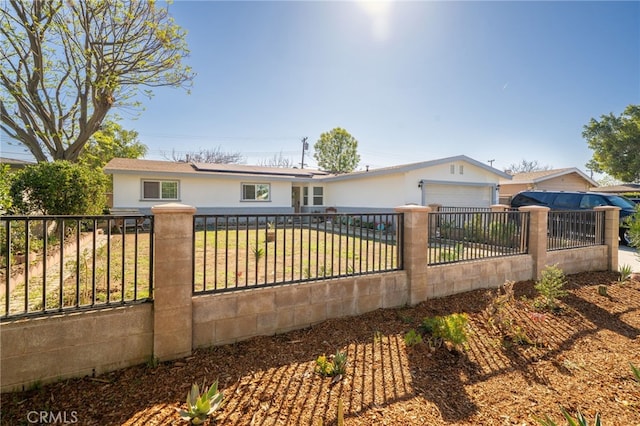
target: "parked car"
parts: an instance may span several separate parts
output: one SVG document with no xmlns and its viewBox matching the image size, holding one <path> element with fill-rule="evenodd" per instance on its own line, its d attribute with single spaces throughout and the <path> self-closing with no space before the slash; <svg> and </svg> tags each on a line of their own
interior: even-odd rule
<svg viewBox="0 0 640 426">
<path fill-rule="evenodd" d="M 626 218 L 631 216 L 635 213 L 636 204 L 630 200 L 622 196 L 604 193 L 588 192 L 541 191 L 522 191 L 514 196 L 511 202 L 511 207 L 516 208 L 533 205 L 544 206 L 548 207 L 553 210 L 589 210 L 599 206 L 615 206 L 620 208 L 620 228 L 619 235 L 621 244 L 628 245 L 631 243 L 628 226 L 625 223 Z"/>
</svg>

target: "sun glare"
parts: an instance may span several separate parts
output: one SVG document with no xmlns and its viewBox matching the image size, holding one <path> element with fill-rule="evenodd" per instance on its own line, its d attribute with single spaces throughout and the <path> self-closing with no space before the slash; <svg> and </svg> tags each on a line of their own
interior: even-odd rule
<svg viewBox="0 0 640 426">
<path fill-rule="evenodd" d="M 372 34 L 374 38 L 383 41 L 388 39 L 390 31 L 390 15 L 392 0 L 371 1 L 363 0 L 359 0 L 357 3 L 369 16 L 371 20 L 371 24 Z"/>
</svg>

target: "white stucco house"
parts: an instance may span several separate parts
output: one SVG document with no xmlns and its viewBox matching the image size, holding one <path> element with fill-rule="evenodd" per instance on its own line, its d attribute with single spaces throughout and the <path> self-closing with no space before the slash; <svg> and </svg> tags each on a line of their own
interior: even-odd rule
<svg viewBox="0 0 640 426">
<path fill-rule="evenodd" d="M 152 206 L 163 203 L 174 202 L 195 206 L 200 214 L 283 214 L 297 212 L 322 212 L 331 207 L 340 212 L 388 212 L 397 206 L 408 204 L 426 205 L 435 203 L 447 206 L 470 207 L 487 207 L 497 202 L 500 179 L 510 179 L 510 175 L 463 155 L 441 159 L 338 175 L 311 169 L 293 169 L 228 164 L 176 163 L 177 162 L 115 158 L 104 167 L 104 172 L 113 176 L 113 208 L 136 210 L 142 213 L 149 213 Z"/>
</svg>

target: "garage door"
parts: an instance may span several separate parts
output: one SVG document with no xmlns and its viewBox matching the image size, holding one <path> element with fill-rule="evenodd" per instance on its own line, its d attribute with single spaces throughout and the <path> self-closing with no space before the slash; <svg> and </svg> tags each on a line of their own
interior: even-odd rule
<svg viewBox="0 0 640 426">
<path fill-rule="evenodd" d="M 428 183 L 423 185 L 423 191 L 425 191 L 425 204 L 439 204 L 443 206 L 462 207 L 489 207 L 492 203 L 492 196 L 493 186 L 485 186 L 450 184 L 438 184 Z"/>
</svg>

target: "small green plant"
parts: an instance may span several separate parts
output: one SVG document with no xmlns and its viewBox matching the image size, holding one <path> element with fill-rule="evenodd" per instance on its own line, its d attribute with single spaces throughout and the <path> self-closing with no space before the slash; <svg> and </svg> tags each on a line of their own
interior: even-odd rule
<svg viewBox="0 0 640 426">
<path fill-rule="evenodd" d="M 455 313 L 445 316 L 425 317 L 420 327 L 425 333 L 430 334 L 432 338 L 438 346 L 443 342 L 448 342 L 454 347 L 465 346 L 468 338 L 467 334 L 468 322 L 468 318 L 466 314 Z"/>
<path fill-rule="evenodd" d="M 330 360 L 324 355 L 319 356 L 316 360 L 316 373 L 326 377 L 327 376 L 332 376 L 332 377 L 346 374 L 347 357 L 346 353 L 338 351 L 332 356 L 333 360 Z"/>
<path fill-rule="evenodd" d="M 628 281 L 633 271 L 631 266 L 627 264 L 619 266 L 619 273 L 620 275 L 618 279 L 619 282 L 624 282 Z"/>
<path fill-rule="evenodd" d="M 262 257 L 263 257 L 265 252 L 264 248 L 260 247 L 253 247 L 252 250 L 254 257 L 256 262 L 259 262 Z"/>
<path fill-rule="evenodd" d="M 406 345 L 410 347 L 422 343 L 422 336 L 413 329 L 410 330 L 405 334 L 404 339 Z"/>
<path fill-rule="evenodd" d="M 575 418 L 568 413 L 564 408 L 561 408 L 561 412 L 567 421 L 568 426 L 587 426 L 589 425 L 588 421 L 580 411 L 578 411 Z M 557 426 L 557 424 L 546 415 L 544 420 L 536 419 L 542 426 Z M 594 426 L 601 426 L 601 420 L 600 415 L 601 414 L 597 413 L 594 420 Z"/>
<path fill-rule="evenodd" d="M 636 380 L 637 380 L 638 384 L 640 384 L 640 368 L 635 366 L 634 364 L 630 363 L 630 366 L 632 371 L 634 375 Z"/>
<path fill-rule="evenodd" d="M 224 398 L 223 393 L 218 390 L 218 381 L 216 380 L 204 393 L 200 394 L 200 389 L 197 383 L 192 385 L 190 392 L 188 392 L 186 401 L 188 410 L 179 410 L 179 414 L 183 420 L 188 420 L 193 424 L 202 424 L 206 419 L 214 414 L 217 410 L 221 408 Z M 203 382 L 203 391 L 206 387 Z"/>
<path fill-rule="evenodd" d="M 597 290 L 599 295 L 604 297 L 608 296 L 608 286 L 606 285 L 598 285 Z"/>
<path fill-rule="evenodd" d="M 537 281 L 534 287 L 540 294 L 542 300 L 541 307 L 551 310 L 557 309 L 557 303 L 559 298 L 564 297 L 567 293 L 564 288 L 566 281 L 563 271 L 555 265 L 547 266 L 542 272 L 540 280 Z"/>
</svg>

